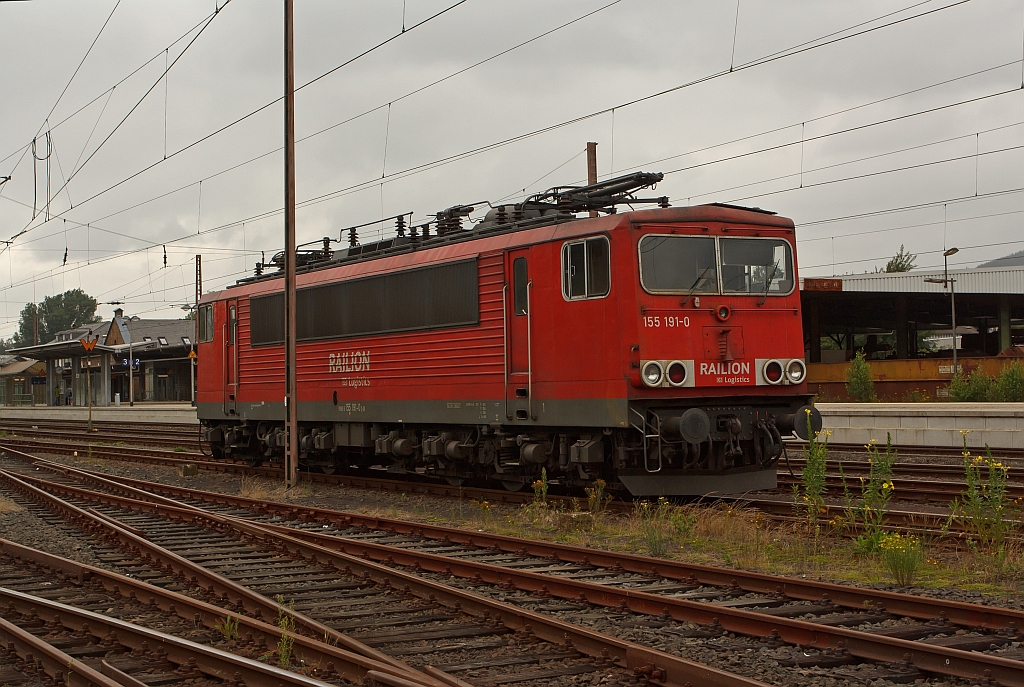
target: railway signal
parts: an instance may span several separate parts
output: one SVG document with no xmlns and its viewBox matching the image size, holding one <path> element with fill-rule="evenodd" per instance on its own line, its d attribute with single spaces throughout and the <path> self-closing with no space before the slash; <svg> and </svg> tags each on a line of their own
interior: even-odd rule
<svg viewBox="0 0 1024 687">
<path fill-rule="evenodd" d="M 91 381 L 91 371 L 89 363 L 89 358 L 86 358 L 86 367 L 87 399 L 89 411 L 88 424 L 88 432 L 92 433 L 93 427 Z M 94 350 L 100 336 L 92 337 L 93 333 L 90 329 L 88 334 L 80 340 L 81 344 L 86 351 L 91 353 Z"/>
</svg>

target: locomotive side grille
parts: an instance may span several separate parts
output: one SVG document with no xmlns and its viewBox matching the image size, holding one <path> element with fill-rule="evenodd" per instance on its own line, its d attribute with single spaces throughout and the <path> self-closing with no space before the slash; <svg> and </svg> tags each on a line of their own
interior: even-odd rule
<svg viewBox="0 0 1024 687">
<path fill-rule="evenodd" d="M 302 289 L 297 292 L 297 324 L 299 341 L 366 335 L 478 324 L 479 320 L 479 297 L 477 261 L 473 259 Z M 282 343 L 283 339 L 283 293 L 251 298 L 251 342 L 253 346 Z"/>
</svg>

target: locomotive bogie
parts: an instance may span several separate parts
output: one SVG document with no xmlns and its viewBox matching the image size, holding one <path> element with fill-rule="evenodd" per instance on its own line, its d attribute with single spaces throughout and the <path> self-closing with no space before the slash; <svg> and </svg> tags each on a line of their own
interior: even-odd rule
<svg viewBox="0 0 1024 687">
<path fill-rule="evenodd" d="M 515 227 L 499 212 L 476 229 L 373 252 L 352 251 L 342 260 L 300 273 L 298 280 L 298 356 L 300 464 L 329 471 L 354 467 L 418 474 L 460 484 L 468 480 L 520 489 L 541 477 L 574 488 L 599 480 L 637 495 L 726 493 L 773 486 L 784 437 L 820 429 L 820 418 L 807 402 L 793 222 L 766 213 L 716 206 L 638 211 L 589 219 L 538 214 L 545 226 Z M 203 297 L 200 312 L 198 411 L 214 454 L 259 462 L 284 458 L 282 280 L 265 277 Z"/>
</svg>

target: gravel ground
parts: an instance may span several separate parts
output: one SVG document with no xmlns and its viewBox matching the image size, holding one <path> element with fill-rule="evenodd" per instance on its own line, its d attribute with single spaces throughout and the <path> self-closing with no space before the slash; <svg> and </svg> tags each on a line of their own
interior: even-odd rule
<svg viewBox="0 0 1024 687">
<path fill-rule="evenodd" d="M 11 510 L 0 509 L 0 537 L 28 546 L 42 550 L 82 563 L 110 570 L 115 570 L 97 558 L 90 538 L 81 531 L 57 526 L 40 517 L 30 508 L 23 505 L 17 505 Z M 4 499 L 8 504 L 13 503 L 11 492 L 0 488 L 0 499 Z"/>
</svg>

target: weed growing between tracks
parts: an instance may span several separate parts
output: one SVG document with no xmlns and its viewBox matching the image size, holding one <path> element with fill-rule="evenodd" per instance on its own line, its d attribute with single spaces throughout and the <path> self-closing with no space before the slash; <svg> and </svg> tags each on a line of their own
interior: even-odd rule
<svg viewBox="0 0 1024 687">
<path fill-rule="evenodd" d="M 925 558 L 920 540 L 912 535 L 901 535 L 897 533 L 883 534 L 877 545 L 881 553 L 881 557 L 885 567 L 899 586 L 904 587 L 912 585 Z"/>
<path fill-rule="evenodd" d="M 966 488 L 961 497 L 953 500 L 950 505 L 952 513 L 946 524 L 947 529 L 955 521 L 973 536 L 968 541 L 968 545 L 974 556 L 983 567 L 988 568 L 998 576 L 1015 577 L 1023 572 L 1024 565 L 1019 546 L 1008 546 L 1008 536 L 1017 524 L 1021 515 L 1021 499 L 1013 500 L 1007 496 L 1008 467 L 994 459 L 986 445 L 986 456 L 973 456 L 967 447 L 967 436 L 970 430 L 962 430 L 964 464 Z"/>
<path fill-rule="evenodd" d="M 293 651 L 294 638 L 295 632 L 295 623 L 293 617 L 289 614 L 285 612 L 285 602 L 283 596 L 278 595 L 276 599 L 278 606 L 278 615 L 276 623 L 282 632 L 277 644 L 278 661 L 281 668 L 287 669 L 290 665 Z M 294 612 L 294 601 L 290 601 L 287 605 L 288 610 Z"/>
<path fill-rule="evenodd" d="M 21 511 L 22 507 L 4 496 L 0 495 L 0 517 L 4 513 Z"/>
<path fill-rule="evenodd" d="M 851 527 L 861 533 L 854 538 L 857 553 L 872 553 L 878 550 L 883 539 L 886 535 L 884 524 L 889 502 L 894 490 L 892 479 L 893 465 L 897 457 L 891 442 L 891 434 L 887 434 L 886 450 L 882 454 L 873 439 L 866 447 L 868 452 L 869 472 L 867 480 L 861 479 L 861 493 L 858 499 L 854 499 L 846 486 L 847 482 L 840 462 L 840 474 L 844 487 L 845 512 L 848 521 L 844 523 L 830 523 L 839 530 Z"/>
</svg>

